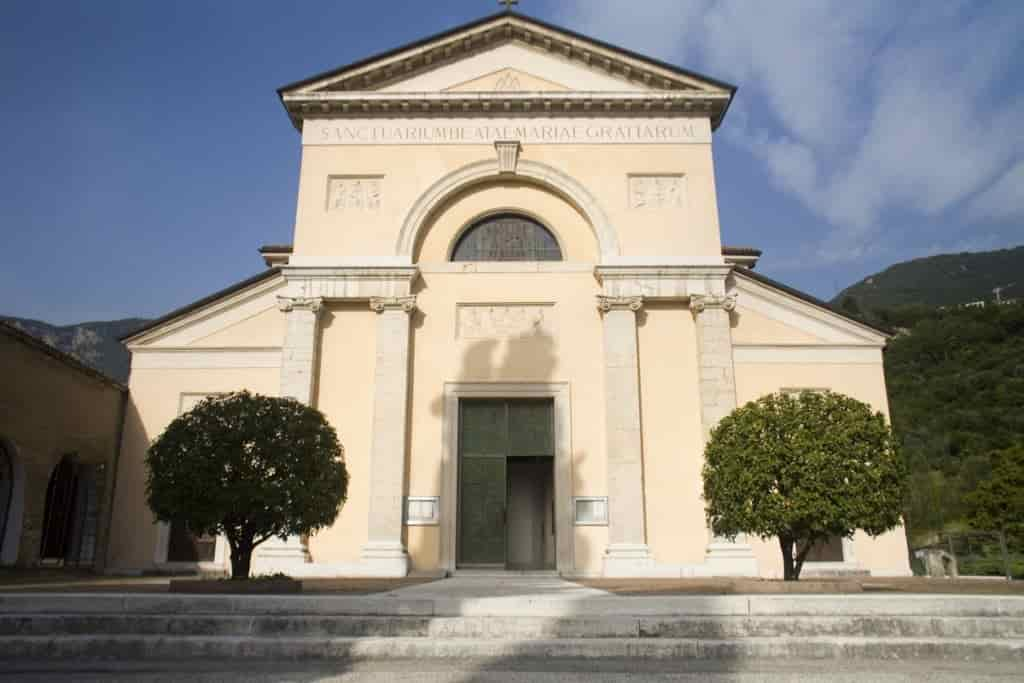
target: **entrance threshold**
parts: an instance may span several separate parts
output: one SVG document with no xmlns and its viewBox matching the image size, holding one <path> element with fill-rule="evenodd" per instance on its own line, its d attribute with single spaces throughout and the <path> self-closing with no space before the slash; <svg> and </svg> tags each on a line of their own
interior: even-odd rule
<svg viewBox="0 0 1024 683">
<path fill-rule="evenodd" d="M 519 576 L 543 578 L 557 578 L 560 574 L 555 570 L 523 570 L 492 568 L 482 568 L 478 569 L 470 568 L 457 568 L 450 576 L 461 578 L 506 578 Z"/>
</svg>

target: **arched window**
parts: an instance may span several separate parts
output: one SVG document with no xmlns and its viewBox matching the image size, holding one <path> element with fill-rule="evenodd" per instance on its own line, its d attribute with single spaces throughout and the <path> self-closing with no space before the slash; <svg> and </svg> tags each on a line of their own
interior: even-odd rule
<svg viewBox="0 0 1024 683">
<path fill-rule="evenodd" d="M 562 253 L 554 236 L 549 230 L 533 219 L 517 214 L 508 213 L 490 216 L 479 221 L 464 232 L 458 241 L 452 253 L 451 261 L 562 261 Z"/>
</svg>

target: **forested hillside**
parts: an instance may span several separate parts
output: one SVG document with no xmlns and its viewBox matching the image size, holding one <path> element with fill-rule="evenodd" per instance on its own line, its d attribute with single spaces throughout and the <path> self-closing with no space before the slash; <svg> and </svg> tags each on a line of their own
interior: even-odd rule
<svg viewBox="0 0 1024 683">
<path fill-rule="evenodd" d="M 838 294 L 831 302 L 853 313 L 920 305 L 931 307 L 961 305 L 977 301 L 990 301 L 997 297 L 993 291 L 1000 287 L 999 298 L 1024 298 L 1024 246 L 1014 248 L 985 252 L 938 255 L 896 264 L 849 287 Z"/>
</svg>

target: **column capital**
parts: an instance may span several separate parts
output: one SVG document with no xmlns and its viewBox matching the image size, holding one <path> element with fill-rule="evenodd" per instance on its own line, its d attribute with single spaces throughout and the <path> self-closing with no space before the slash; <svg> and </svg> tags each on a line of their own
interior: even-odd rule
<svg viewBox="0 0 1024 683">
<path fill-rule="evenodd" d="M 290 297 L 278 296 L 278 306 L 281 311 L 287 313 L 296 310 L 305 311 L 309 311 L 318 316 L 322 312 L 324 304 L 324 299 L 320 297 Z"/>
<path fill-rule="evenodd" d="M 689 301 L 689 309 L 696 315 L 701 313 L 709 309 L 720 309 L 730 312 L 735 310 L 737 303 L 737 293 L 733 293 L 725 295 L 691 295 Z"/>
<path fill-rule="evenodd" d="M 410 296 L 388 297 L 371 297 L 369 303 L 370 308 L 377 313 L 382 313 L 389 310 L 400 310 L 406 313 L 412 313 L 416 308 L 416 295 Z"/>
<path fill-rule="evenodd" d="M 597 295 L 597 307 L 601 313 L 607 313 L 614 310 L 628 310 L 636 313 L 642 309 L 644 301 L 642 296 L 617 296 Z"/>
</svg>

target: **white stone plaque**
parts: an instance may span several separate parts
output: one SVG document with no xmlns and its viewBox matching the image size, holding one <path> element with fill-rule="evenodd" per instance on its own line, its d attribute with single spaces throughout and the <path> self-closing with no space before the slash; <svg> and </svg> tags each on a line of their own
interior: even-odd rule
<svg viewBox="0 0 1024 683">
<path fill-rule="evenodd" d="M 542 333 L 551 334 L 553 321 L 551 316 L 552 304 L 458 304 L 456 338 L 469 340 L 478 339 L 498 339 Z"/>
<path fill-rule="evenodd" d="M 412 118 L 399 120 L 379 119 L 308 119 L 303 124 L 303 145 L 490 145 L 499 140 L 517 140 L 524 144 L 711 144 L 710 121 L 704 118 L 607 118 L 551 117 L 547 118 L 510 118 L 472 119 Z"/>
</svg>

